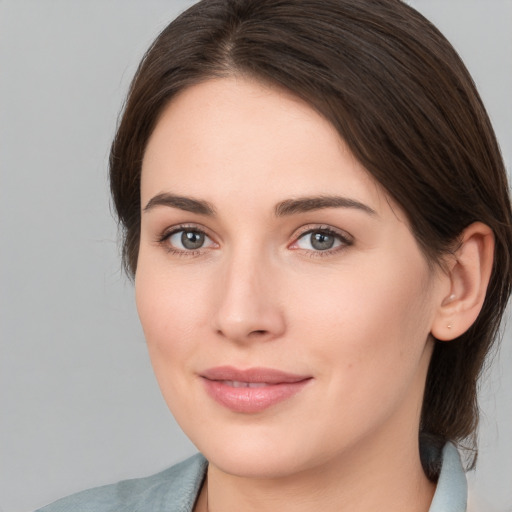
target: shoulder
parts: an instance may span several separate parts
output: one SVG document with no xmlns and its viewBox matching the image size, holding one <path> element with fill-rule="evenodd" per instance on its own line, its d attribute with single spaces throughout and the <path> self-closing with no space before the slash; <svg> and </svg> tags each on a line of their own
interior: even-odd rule
<svg viewBox="0 0 512 512">
<path fill-rule="evenodd" d="M 144 478 L 127 480 L 114 484 L 86 490 L 62 499 L 40 509 L 36 512 L 156 512 L 190 512 L 193 506 L 203 481 L 207 466 L 207 462 L 202 455 L 198 454 L 157 474 Z"/>
</svg>

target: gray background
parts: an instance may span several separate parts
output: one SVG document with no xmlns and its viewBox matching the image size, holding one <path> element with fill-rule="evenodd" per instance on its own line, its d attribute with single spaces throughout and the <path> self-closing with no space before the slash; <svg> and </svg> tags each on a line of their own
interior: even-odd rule
<svg viewBox="0 0 512 512">
<path fill-rule="evenodd" d="M 0 335 L 0 509 L 6 512 L 25 512 L 82 488 L 156 472 L 195 451 L 175 424 L 154 381 L 134 306 L 132 286 L 120 271 L 116 227 L 110 215 L 106 168 L 109 145 L 126 89 L 140 56 L 161 28 L 192 1 L 134 0 L 0 0 Z M 411 3 L 437 24 L 458 49 L 473 75 L 491 115 L 509 170 L 512 158 L 512 0 L 416 0 Z M 470 474 L 472 510 L 512 512 L 512 333 L 505 333 L 503 347 L 484 383 L 481 395 L 483 410 L 479 464 L 476 473 Z"/>
</svg>

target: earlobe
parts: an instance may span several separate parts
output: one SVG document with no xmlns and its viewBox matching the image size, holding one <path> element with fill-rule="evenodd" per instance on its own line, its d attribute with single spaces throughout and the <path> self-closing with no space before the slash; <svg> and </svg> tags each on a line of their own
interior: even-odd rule
<svg viewBox="0 0 512 512">
<path fill-rule="evenodd" d="M 493 264 L 494 250 L 494 236 L 492 230 L 486 225 L 480 222 L 474 222 L 463 231 L 460 244 L 452 256 L 446 272 L 449 280 L 450 290 L 442 299 L 439 306 L 430 333 L 438 340 L 447 341 L 457 338 L 467 331 L 476 320 L 482 308 L 490 278 Z"/>
</svg>

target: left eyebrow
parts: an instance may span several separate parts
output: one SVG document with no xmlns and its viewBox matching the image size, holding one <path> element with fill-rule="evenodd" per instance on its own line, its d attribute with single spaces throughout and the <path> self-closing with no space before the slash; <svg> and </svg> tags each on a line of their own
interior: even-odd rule
<svg viewBox="0 0 512 512">
<path fill-rule="evenodd" d="M 356 200 L 350 198 L 339 196 L 314 196 L 310 197 L 303 197 L 295 199 L 288 199 L 277 204 L 275 208 L 275 215 L 279 217 L 312 211 L 321 209 L 332 208 L 351 208 L 360 210 L 372 216 L 377 216 L 377 212 L 367 205 Z"/>
<path fill-rule="evenodd" d="M 152 197 L 143 209 L 144 213 L 158 206 L 164 206 L 207 216 L 215 216 L 215 210 L 213 206 L 206 201 L 183 196 L 176 195 L 168 193 L 162 193 Z"/>
</svg>

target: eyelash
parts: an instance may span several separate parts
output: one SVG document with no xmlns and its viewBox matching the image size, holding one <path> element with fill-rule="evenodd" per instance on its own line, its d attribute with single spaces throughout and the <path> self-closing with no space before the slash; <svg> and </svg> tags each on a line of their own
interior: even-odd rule
<svg viewBox="0 0 512 512">
<path fill-rule="evenodd" d="M 294 235 L 294 241 L 288 245 L 288 248 L 301 251 L 312 258 L 323 257 L 329 256 L 342 251 L 353 245 L 353 240 L 351 236 L 336 230 L 328 226 L 309 225 L 301 228 L 300 232 Z M 181 232 L 191 232 L 203 235 L 212 241 L 212 239 L 205 230 L 195 225 L 179 225 L 163 232 L 157 239 L 157 243 L 165 247 L 168 253 L 179 256 L 186 257 L 192 257 L 200 255 L 207 248 L 203 247 L 196 249 L 184 250 L 173 247 L 169 242 L 170 238 L 174 235 Z M 314 250 L 302 249 L 298 247 L 292 248 L 293 245 L 297 244 L 299 240 L 314 233 L 331 236 L 340 242 L 340 245 L 330 249 L 320 250 Z"/>
<path fill-rule="evenodd" d="M 191 232 L 203 235 L 211 240 L 212 239 L 205 230 L 195 225 L 179 225 L 163 232 L 157 239 L 157 243 L 165 247 L 167 252 L 174 255 L 184 257 L 191 257 L 198 256 L 206 249 L 202 247 L 198 249 L 184 250 L 173 247 L 169 242 L 170 238 L 174 235 L 181 232 Z"/>
<path fill-rule="evenodd" d="M 316 233 L 324 235 L 331 236 L 340 242 L 340 245 L 330 249 L 320 250 L 312 250 L 302 249 L 298 247 L 291 250 L 299 250 L 304 252 L 308 257 L 315 258 L 332 256 L 334 254 L 344 251 L 354 243 L 352 237 L 347 233 L 336 230 L 329 226 L 322 225 L 322 226 L 314 225 L 316 226 L 304 226 L 298 234 L 294 235 L 294 242 L 287 247 L 291 248 L 292 245 L 297 244 L 299 240 L 309 235 Z"/>
</svg>

